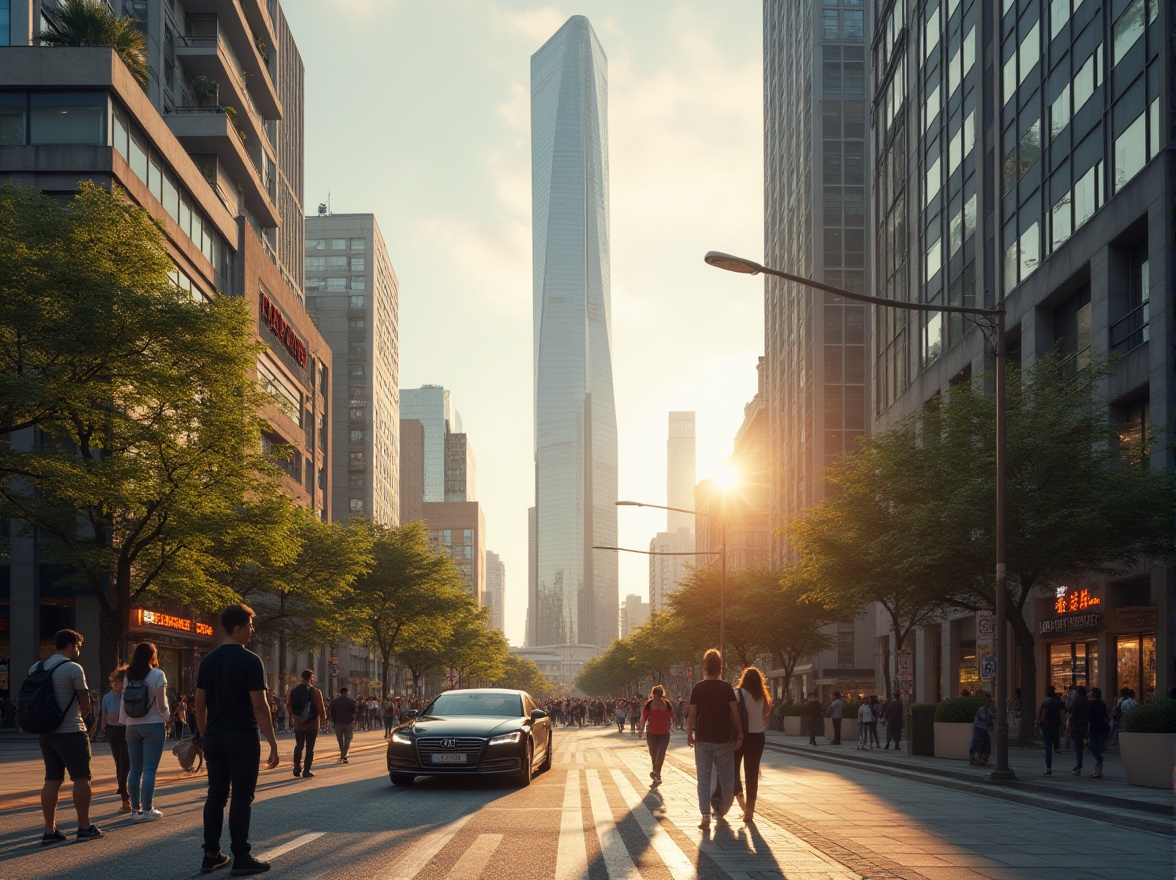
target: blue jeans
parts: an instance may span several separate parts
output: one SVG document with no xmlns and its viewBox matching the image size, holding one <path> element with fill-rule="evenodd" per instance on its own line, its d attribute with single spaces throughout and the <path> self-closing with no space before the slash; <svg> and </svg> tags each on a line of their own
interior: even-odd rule
<svg viewBox="0 0 1176 880">
<path fill-rule="evenodd" d="M 720 817 L 726 814 L 730 807 L 734 798 L 734 785 L 735 781 L 733 745 L 730 741 L 715 743 L 695 741 L 695 756 L 698 785 L 698 799 L 700 814 L 708 818 L 711 812 L 712 770 L 717 782 L 718 789 L 714 812 Z"/>
<path fill-rule="evenodd" d="M 1060 747 L 1060 726 L 1042 726 L 1041 730 L 1044 742 L 1045 750 L 1045 760 L 1047 769 L 1052 769 L 1052 763 L 1054 751 Z"/>
<path fill-rule="evenodd" d="M 157 770 L 161 759 L 165 740 L 165 725 L 161 722 L 141 724 L 127 724 L 126 729 L 126 744 L 129 758 L 128 788 L 130 793 L 131 805 L 134 811 L 152 809 Z"/>
</svg>

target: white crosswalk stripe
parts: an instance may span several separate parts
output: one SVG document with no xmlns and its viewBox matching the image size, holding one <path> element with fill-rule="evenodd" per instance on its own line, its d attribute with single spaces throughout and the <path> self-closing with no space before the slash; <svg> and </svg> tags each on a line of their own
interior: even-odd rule
<svg viewBox="0 0 1176 880">
<path fill-rule="evenodd" d="M 630 811 L 645 834 L 649 838 L 651 845 L 674 877 L 686 877 L 696 872 L 696 865 L 687 857 L 667 833 L 658 820 L 653 817 L 640 795 L 632 786 L 621 770 L 613 769 L 611 773 L 613 780 Z"/>
<path fill-rule="evenodd" d="M 286 843 L 265 851 L 255 857 L 261 861 L 269 861 L 277 858 L 291 851 L 314 841 L 323 836 L 326 832 L 311 832 L 302 835 Z"/>
<path fill-rule="evenodd" d="M 448 880 L 478 880 L 483 874 L 484 870 L 491 860 L 503 837 L 503 834 L 480 834 L 447 874 Z"/>
<path fill-rule="evenodd" d="M 583 830 L 583 819 L 580 795 L 580 778 L 578 770 L 574 769 L 569 771 L 565 785 L 555 874 L 556 880 L 578 880 L 588 875 L 586 848 Z"/>
<path fill-rule="evenodd" d="M 602 786 L 599 771 L 590 768 L 586 773 L 586 778 L 590 799 L 593 822 L 599 842 L 604 863 L 610 879 L 629 878 L 629 880 L 639 880 L 640 876 L 615 823 Z"/>
<path fill-rule="evenodd" d="M 407 851 L 392 867 L 390 871 L 383 875 L 383 880 L 411 880 L 426 867 L 431 860 L 446 846 L 469 820 L 472 815 L 466 815 L 424 837 Z"/>
</svg>

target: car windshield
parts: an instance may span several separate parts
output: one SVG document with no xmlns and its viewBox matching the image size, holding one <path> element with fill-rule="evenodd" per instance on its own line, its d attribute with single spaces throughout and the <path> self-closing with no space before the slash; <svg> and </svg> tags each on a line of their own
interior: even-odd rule
<svg viewBox="0 0 1176 880">
<path fill-rule="evenodd" d="M 521 698 L 514 694 L 476 693 L 453 692 L 440 695 L 423 714 L 435 716 L 497 716 L 518 717 L 522 715 Z"/>
</svg>

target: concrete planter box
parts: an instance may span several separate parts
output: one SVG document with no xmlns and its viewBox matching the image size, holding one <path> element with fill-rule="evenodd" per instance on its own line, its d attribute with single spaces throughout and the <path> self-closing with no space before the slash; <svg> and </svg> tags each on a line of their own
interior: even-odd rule
<svg viewBox="0 0 1176 880">
<path fill-rule="evenodd" d="M 857 743 L 859 736 L 859 729 L 857 719 L 845 717 L 842 721 L 841 737 L 842 743 Z M 833 728 L 832 719 L 826 718 L 824 721 L 824 728 L 825 736 L 831 741 L 833 738 Z"/>
<path fill-rule="evenodd" d="M 802 727 L 805 720 L 803 716 L 785 716 L 783 720 L 784 724 L 783 730 L 786 735 L 793 736 L 800 736 L 804 734 Z"/>
<path fill-rule="evenodd" d="M 1172 789 L 1174 756 L 1176 752 L 1176 733 L 1129 733 L 1124 731 L 1119 733 L 1119 744 L 1126 777 L 1129 784 L 1152 788 Z"/>
<path fill-rule="evenodd" d="M 973 728 L 972 723 L 948 722 L 934 722 L 934 756 L 938 758 L 946 758 L 967 760 L 969 756 L 969 746 L 972 738 Z"/>
</svg>

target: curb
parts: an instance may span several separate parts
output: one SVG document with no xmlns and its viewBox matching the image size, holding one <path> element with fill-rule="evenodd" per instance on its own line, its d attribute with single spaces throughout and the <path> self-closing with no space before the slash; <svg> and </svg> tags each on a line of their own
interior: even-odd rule
<svg viewBox="0 0 1176 880">
<path fill-rule="evenodd" d="M 890 776 L 983 795 L 1070 815 L 1078 815 L 1130 828 L 1167 835 L 1172 834 L 1173 808 L 1160 805 L 1139 802 L 1115 796 L 1090 793 L 1081 804 L 1068 799 L 1059 801 L 1057 790 L 1032 782 L 1017 782 L 1015 788 L 978 780 L 967 773 L 937 768 L 933 771 L 894 765 L 887 765 L 858 760 L 850 756 L 815 752 L 803 747 L 769 741 L 765 747 L 774 751 L 841 766 L 867 770 Z M 1107 811 L 1104 807 L 1112 807 L 1115 811 Z"/>
</svg>

